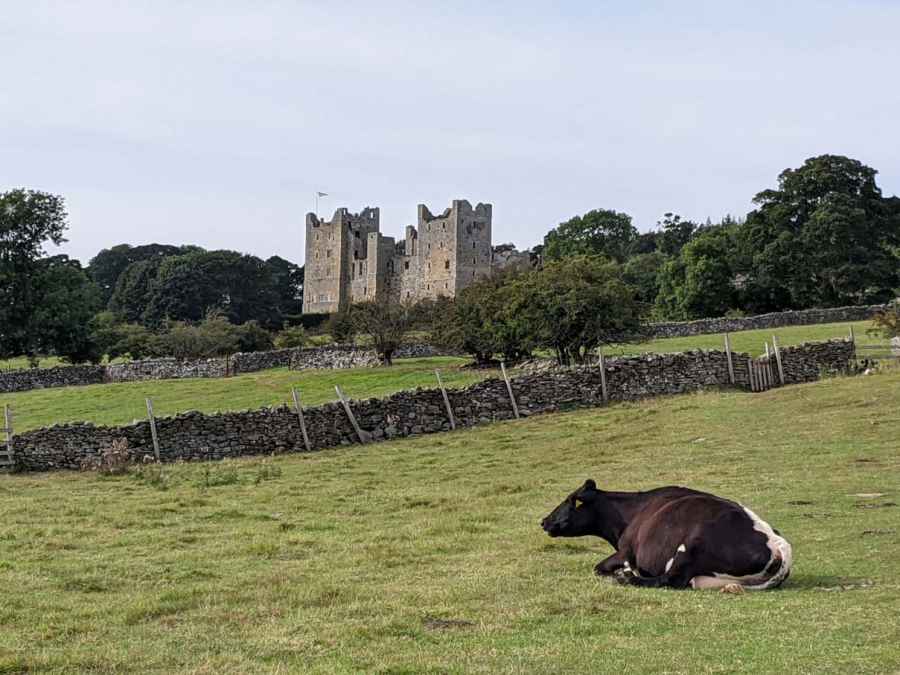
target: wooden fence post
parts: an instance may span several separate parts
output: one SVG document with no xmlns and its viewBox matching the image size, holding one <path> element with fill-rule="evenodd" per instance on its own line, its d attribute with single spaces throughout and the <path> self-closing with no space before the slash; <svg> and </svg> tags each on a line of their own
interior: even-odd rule
<svg viewBox="0 0 900 675">
<path fill-rule="evenodd" d="M 363 444 L 367 443 L 369 439 L 369 434 L 361 429 L 344 394 L 338 385 L 335 385 L 335 390 L 360 441 Z"/>
<path fill-rule="evenodd" d="M 12 414 L 9 405 L 5 403 L 4 408 L 4 427 L 6 439 L 6 462 L 0 462 L 0 466 L 13 466 L 15 461 L 13 451 L 14 434 L 13 429 Z"/>
<path fill-rule="evenodd" d="M 435 369 L 435 373 L 439 387 L 441 391 L 448 415 L 451 430 L 456 430 L 456 424 L 453 412 L 448 395 L 442 381 L 439 370 Z"/>
<path fill-rule="evenodd" d="M 152 399 L 148 397 L 146 400 L 146 404 L 152 440 L 155 458 L 157 462 L 161 462 L 160 449 L 154 413 L 153 408 Z"/>
<path fill-rule="evenodd" d="M 774 383 L 774 375 L 771 366 L 771 358 L 770 349 L 767 341 L 765 344 L 765 353 L 766 361 L 764 370 L 767 388 L 771 388 Z"/>
<path fill-rule="evenodd" d="M 509 378 L 506 371 L 505 367 L 505 363 L 501 360 L 501 371 L 509 394 L 513 409 L 516 420 L 520 418 L 518 407 Z"/>
<path fill-rule="evenodd" d="M 728 333 L 725 333 L 724 339 L 725 343 L 725 349 L 727 357 L 727 361 L 729 376 L 729 378 L 731 385 L 735 385 L 735 375 L 734 371 L 730 341 Z"/>
<path fill-rule="evenodd" d="M 297 413 L 301 430 L 305 448 L 307 452 L 311 451 L 311 446 L 307 431 L 299 394 L 294 386 L 291 390 L 296 413 Z"/>
<path fill-rule="evenodd" d="M 785 381 L 784 372 L 781 354 L 779 346 L 777 340 L 777 336 L 773 334 L 773 347 L 775 354 L 780 383 L 783 387 L 785 385 Z"/>
<path fill-rule="evenodd" d="M 748 379 L 751 393 L 756 391 L 756 383 L 754 373 L 754 363 L 752 357 L 748 359 Z"/>
<path fill-rule="evenodd" d="M 854 331 L 852 324 L 849 327 L 849 341 L 855 344 L 855 340 Z"/>
<path fill-rule="evenodd" d="M 601 381 L 601 390 L 603 403 L 608 402 L 608 391 L 605 367 L 605 358 L 601 350 L 598 349 L 598 356 Z"/>
</svg>

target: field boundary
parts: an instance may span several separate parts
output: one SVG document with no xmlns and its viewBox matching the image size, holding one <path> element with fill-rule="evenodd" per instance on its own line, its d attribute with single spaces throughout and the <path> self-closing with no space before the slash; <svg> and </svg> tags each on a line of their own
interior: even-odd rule
<svg viewBox="0 0 900 675">
<path fill-rule="evenodd" d="M 78 423 L 35 429 L 15 437 L 15 469 L 22 471 L 45 471 L 78 468 L 124 438 L 135 461 L 158 458 L 162 461 L 211 460 L 248 455 L 292 453 L 444 431 L 561 410 L 723 387 L 755 392 L 751 377 L 751 357 L 744 353 L 699 350 L 690 352 L 604 359 L 604 364 L 503 378 L 490 378 L 461 389 L 420 389 L 399 392 L 384 398 L 334 402 L 307 408 L 285 405 L 248 411 L 211 414 L 192 412 L 115 427 Z M 854 341 L 845 339 L 781 348 L 779 352 L 784 385 L 818 380 L 824 373 L 848 372 L 855 353 Z"/>
</svg>

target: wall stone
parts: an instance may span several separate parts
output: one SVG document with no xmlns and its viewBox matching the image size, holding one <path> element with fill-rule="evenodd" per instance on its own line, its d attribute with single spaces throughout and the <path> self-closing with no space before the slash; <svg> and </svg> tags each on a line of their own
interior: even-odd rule
<svg viewBox="0 0 900 675">
<path fill-rule="evenodd" d="M 224 459 L 228 457 L 305 451 L 296 414 L 287 406 L 209 415 L 191 412 L 156 420 L 163 461 Z M 609 399 L 619 401 L 689 392 L 711 387 L 729 386 L 727 356 L 720 351 L 694 351 L 685 353 L 609 358 L 606 367 Z M 79 468 L 84 459 L 98 455 L 116 439 L 125 438 L 136 461 L 154 453 L 147 421 L 120 427 L 102 427 L 84 423 L 55 426 L 28 432 L 14 438 L 14 458 L 18 471 L 40 471 Z M 351 404 L 360 426 L 378 440 L 450 430 L 440 389 L 415 389 L 380 399 L 355 400 Z M 601 372 L 596 366 L 524 374 L 511 380 L 522 416 L 572 408 L 602 405 Z M 504 381 L 490 378 L 460 390 L 447 390 L 458 426 L 469 427 L 514 417 Z M 855 348 L 849 341 L 833 341 L 783 349 L 783 360 L 787 384 L 817 379 L 822 373 L 847 370 Z M 359 442 L 339 402 L 303 409 L 312 448 L 319 449 Z M 734 354 L 736 387 L 748 390 L 748 355 Z"/>
<path fill-rule="evenodd" d="M 653 339 L 733 332 L 748 330 L 774 328 L 786 326 L 858 321 L 871 319 L 875 313 L 886 309 L 889 305 L 870 305 L 833 308 L 788 311 L 736 318 L 714 318 L 685 322 L 672 322 L 649 324 L 644 331 L 649 338 Z"/>
<path fill-rule="evenodd" d="M 350 345 L 328 345 L 314 348 L 297 348 L 236 354 L 226 358 L 179 361 L 172 358 L 152 359 L 107 365 L 89 366 L 66 366 L 47 369 L 24 369 L 0 373 L 0 393 L 19 392 L 41 388 L 87 385 L 91 384 L 169 379 L 204 378 L 215 378 L 282 367 L 298 370 L 309 369 L 334 369 L 378 366 L 381 361 L 372 349 Z M 393 358 L 413 358 L 439 356 L 447 353 L 426 344 L 407 344 L 398 350 Z"/>
</svg>

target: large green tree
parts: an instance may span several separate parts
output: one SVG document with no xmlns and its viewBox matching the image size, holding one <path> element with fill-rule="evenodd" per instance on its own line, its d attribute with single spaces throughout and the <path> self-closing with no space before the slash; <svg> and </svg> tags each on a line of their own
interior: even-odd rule
<svg viewBox="0 0 900 675">
<path fill-rule="evenodd" d="M 43 270 L 44 246 L 49 243 L 59 245 L 64 241 L 63 235 L 67 227 L 67 215 L 62 197 L 33 190 L 16 189 L 0 194 L 0 357 L 22 354 L 34 355 L 38 348 L 39 332 L 36 323 L 40 300 L 40 277 Z"/>
<path fill-rule="evenodd" d="M 160 260 L 165 257 L 186 253 L 185 247 L 154 243 L 135 247 L 128 244 L 122 244 L 101 250 L 90 262 L 88 266 L 88 272 L 99 288 L 104 306 L 108 304 L 115 290 L 118 281 L 123 272 L 131 265 L 136 262 L 155 259 Z"/>
<path fill-rule="evenodd" d="M 41 261 L 41 268 L 36 281 L 38 301 L 32 324 L 35 335 L 35 346 L 40 353 L 53 353 L 73 363 L 89 361 L 99 362 L 103 355 L 92 338 L 90 321 L 101 306 L 100 291 L 78 262 L 63 255 L 58 255 Z"/>
<path fill-rule="evenodd" d="M 749 214 L 743 232 L 747 301 L 751 310 L 758 311 L 879 302 L 890 298 L 900 283 L 900 267 L 895 251 L 900 242 L 900 212 L 894 199 L 885 199 L 875 181 L 876 171 L 854 159 L 833 155 L 810 158 L 799 169 L 787 169 L 778 176 L 778 188 L 761 191 L 754 200 L 758 207 Z"/>
<path fill-rule="evenodd" d="M 575 216 L 549 232 L 544 239 L 544 257 L 549 260 L 578 255 L 603 255 L 618 261 L 625 261 L 640 236 L 629 215 L 611 210 L 597 209 L 580 216 Z"/>
<path fill-rule="evenodd" d="M 211 311 L 218 310 L 228 321 L 238 324 L 255 319 L 268 328 L 280 328 L 283 324 L 283 316 L 279 308 L 279 299 L 272 280 L 271 270 L 258 257 L 222 250 L 218 251 L 196 251 L 183 255 L 165 258 L 160 265 L 155 282 L 150 285 L 150 292 L 143 315 L 144 320 L 151 325 L 158 325 L 166 320 L 198 322 Z"/>
<path fill-rule="evenodd" d="M 659 289 L 656 305 L 656 314 L 667 319 L 684 320 L 721 316 L 738 305 L 738 295 L 735 283 L 735 273 L 733 269 L 734 235 L 732 228 L 724 226 L 706 228 L 683 247 L 679 255 L 664 264 L 658 275 Z"/>
</svg>

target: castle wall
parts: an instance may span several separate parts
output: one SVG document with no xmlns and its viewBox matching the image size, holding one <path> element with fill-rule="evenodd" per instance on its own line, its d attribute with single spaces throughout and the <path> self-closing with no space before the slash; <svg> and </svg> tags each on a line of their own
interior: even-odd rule
<svg viewBox="0 0 900 675">
<path fill-rule="evenodd" d="M 386 296 L 412 303 L 425 298 L 450 297 L 474 281 L 491 273 L 491 204 L 479 204 L 473 208 L 467 200 L 455 200 L 439 217 L 432 215 L 425 205 L 418 206 L 418 227 L 407 226 L 404 241 L 398 245 L 392 237 L 384 237 L 379 232 L 378 209 L 365 209 L 358 215 L 339 208 L 330 221 L 320 221 L 312 214 L 307 215 L 306 276 L 304 287 L 304 313 L 336 312 L 352 303 Z"/>
</svg>

